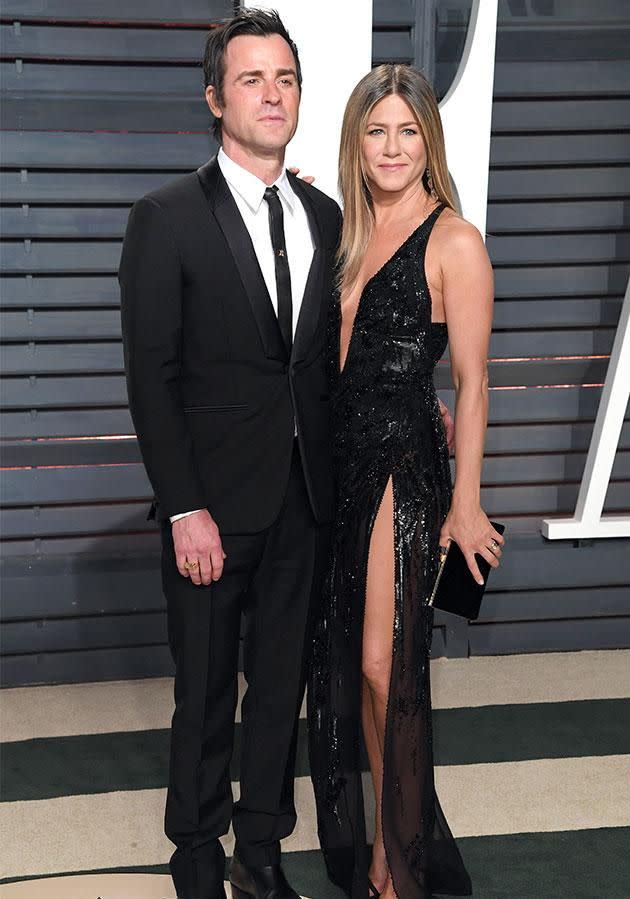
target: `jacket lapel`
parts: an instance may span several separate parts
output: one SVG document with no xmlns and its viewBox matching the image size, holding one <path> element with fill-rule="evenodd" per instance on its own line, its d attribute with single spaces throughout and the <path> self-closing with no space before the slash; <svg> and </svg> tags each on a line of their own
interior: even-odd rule
<svg viewBox="0 0 630 899">
<path fill-rule="evenodd" d="M 250 303 L 260 336 L 266 357 L 287 361 L 287 355 L 276 315 L 256 255 L 251 238 L 217 162 L 218 158 L 214 157 L 196 171 L 211 211 L 223 233 L 234 259 L 235 265 Z"/>
<path fill-rule="evenodd" d="M 327 305 L 323 296 L 326 259 L 327 253 L 323 245 L 323 237 L 318 217 L 311 199 L 300 180 L 293 175 L 289 174 L 290 181 L 306 212 L 313 241 L 314 252 L 303 296 L 292 349 L 292 362 L 297 363 L 304 359 L 309 350 L 322 313 Z"/>
</svg>

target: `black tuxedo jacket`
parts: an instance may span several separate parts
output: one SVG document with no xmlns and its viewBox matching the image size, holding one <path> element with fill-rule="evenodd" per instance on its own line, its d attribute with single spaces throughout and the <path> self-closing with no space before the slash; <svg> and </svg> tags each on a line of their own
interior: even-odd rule
<svg viewBox="0 0 630 899">
<path fill-rule="evenodd" d="M 145 465 L 156 496 L 160 518 L 199 508 L 208 508 L 223 533 L 255 533 L 269 526 L 278 515 L 289 475 L 295 423 L 308 493 L 316 521 L 323 523 L 332 519 L 333 505 L 325 347 L 326 321 L 332 294 L 334 258 L 340 235 L 341 213 L 336 203 L 321 192 L 291 175 L 291 184 L 306 209 L 314 244 L 314 256 L 301 306 L 291 357 L 287 357 L 277 319 L 246 227 L 215 158 L 196 171 L 140 199 L 131 210 L 120 265 L 122 325 L 129 403 Z"/>
</svg>

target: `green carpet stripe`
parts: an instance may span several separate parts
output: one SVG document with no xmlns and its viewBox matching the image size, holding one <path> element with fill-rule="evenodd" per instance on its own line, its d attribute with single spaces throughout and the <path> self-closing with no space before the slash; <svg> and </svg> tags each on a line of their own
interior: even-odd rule
<svg viewBox="0 0 630 899">
<path fill-rule="evenodd" d="M 630 700 L 615 700 L 596 700 L 436 710 L 434 714 L 435 764 L 454 765 L 557 758 L 630 754 Z M 0 756 L 2 801 L 31 800 L 92 793 L 159 788 L 165 786 L 168 767 L 169 731 L 159 730 L 101 734 L 22 741 L 2 745 Z M 301 721 L 296 776 L 307 776 L 309 771 L 305 720 Z M 235 733 L 235 750 L 231 776 L 238 781 L 241 728 L 238 724 Z"/>
<path fill-rule="evenodd" d="M 482 899 L 572 899 L 625 899 L 630 895 L 630 827 L 559 832 L 525 833 L 502 836 L 468 837 L 457 841 L 472 878 L 475 898 Z M 283 864 L 291 883 L 303 894 L 323 899 L 342 899 L 342 894 L 327 881 L 321 854 L 316 851 L 284 853 Z M 76 872 L 85 874 L 104 873 L 168 873 L 167 865 Z M 4 883 L 23 881 L 30 878 L 13 878 L 0 881 Z"/>
</svg>

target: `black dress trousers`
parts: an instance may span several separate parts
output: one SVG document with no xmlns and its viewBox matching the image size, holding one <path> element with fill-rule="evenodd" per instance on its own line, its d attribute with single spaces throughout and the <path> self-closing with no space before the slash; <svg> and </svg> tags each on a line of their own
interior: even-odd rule
<svg viewBox="0 0 630 899">
<path fill-rule="evenodd" d="M 176 669 L 169 784 L 166 811 L 166 834 L 178 846 L 174 857 L 180 865 L 191 859 L 204 870 L 216 859 L 216 839 L 227 832 L 232 820 L 239 855 L 246 864 L 263 866 L 279 862 L 279 841 L 291 833 L 296 821 L 293 787 L 299 712 L 303 697 L 310 642 L 310 622 L 320 589 L 330 529 L 315 523 L 307 494 L 296 442 L 283 506 L 271 527 L 254 535 L 226 535 L 222 543 L 227 556 L 222 579 L 204 588 L 179 575 L 175 562 L 170 522 L 163 525 L 162 573 L 168 611 L 169 641 Z M 233 805 L 230 770 L 234 736 L 241 615 L 245 617 L 243 656 L 247 689 L 242 708 L 240 774 L 240 799 Z"/>
</svg>

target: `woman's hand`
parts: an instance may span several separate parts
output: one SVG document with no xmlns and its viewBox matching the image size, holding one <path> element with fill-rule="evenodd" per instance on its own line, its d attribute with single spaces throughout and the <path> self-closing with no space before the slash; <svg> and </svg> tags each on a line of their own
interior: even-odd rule
<svg viewBox="0 0 630 899">
<path fill-rule="evenodd" d="M 305 175 L 307 176 L 302 176 L 302 180 L 309 184 L 313 183 L 315 179 L 315 176 Z M 294 166 L 288 167 L 288 171 L 297 176 L 300 172 L 300 168 Z"/>
<path fill-rule="evenodd" d="M 455 540 L 465 557 L 471 572 L 478 584 L 484 584 L 475 556 L 475 552 L 479 554 L 490 563 L 492 568 L 497 568 L 502 554 L 502 548 L 506 539 L 494 529 L 485 513 L 479 506 L 465 509 L 461 507 L 452 506 L 448 514 L 440 533 L 439 545 L 444 547 L 448 545 L 449 540 Z"/>
</svg>

